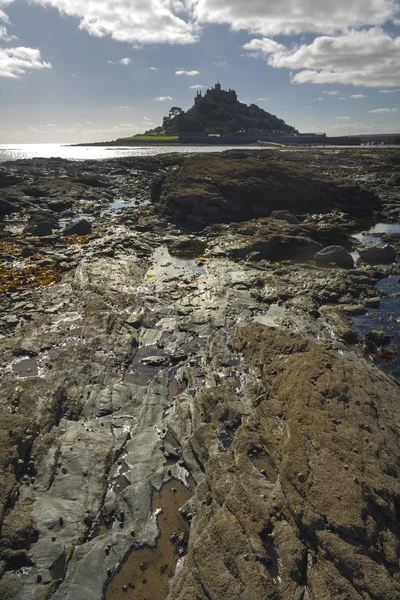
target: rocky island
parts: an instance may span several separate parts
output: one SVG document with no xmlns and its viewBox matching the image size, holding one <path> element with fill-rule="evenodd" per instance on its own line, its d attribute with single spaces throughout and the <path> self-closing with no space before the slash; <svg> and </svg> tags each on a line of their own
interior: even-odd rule
<svg viewBox="0 0 400 600">
<path fill-rule="evenodd" d="M 366 239 L 375 223 L 400 223 L 400 153 L 392 150 L 348 150 L 238 151 L 198 155 L 174 154 L 76 163 L 55 158 L 5 163 L 0 167 L 1 320 L 0 470 L 0 597 L 4 600 L 326 600 L 393 600 L 400 596 L 400 519 L 399 448 L 400 388 L 396 369 L 399 313 L 392 312 L 391 329 L 377 326 L 385 301 L 398 302 L 400 234 L 387 230 L 378 241 Z M 365 335 L 357 325 L 359 318 L 367 319 Z M 392 284 L 385 292 L 378 283 L 385 278 Z"/>
</svg>

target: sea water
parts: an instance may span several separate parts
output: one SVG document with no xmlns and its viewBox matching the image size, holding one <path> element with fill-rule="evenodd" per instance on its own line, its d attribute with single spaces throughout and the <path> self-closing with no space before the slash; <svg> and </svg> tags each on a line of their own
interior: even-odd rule
<svg viewBox="0 0 400 600">
<path fill-rule="evenodd" d="M 164 145 L 124 146 L 76 146 L 57 144 L 27 144 L 9 145 L 0 145 L 0 162 L 11 161 L 22 159 L 43 158 L 59 158 L 77 161 L 88 160 L 100 160 L 130 156 L 147 157 L 159 154 L 174 153 L 195 153 L 220 152 L 232 149 L 260 149 L 260 146 L 239 146 L 215 145 L 205 146 L 187 145 L 183 146 L 175 145 L 168 146 Z"/>
</svg>

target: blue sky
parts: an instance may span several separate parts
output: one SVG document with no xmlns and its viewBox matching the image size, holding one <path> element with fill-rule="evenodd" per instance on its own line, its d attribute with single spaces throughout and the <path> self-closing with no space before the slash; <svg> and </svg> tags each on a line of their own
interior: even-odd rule
<svg viewBox="0 0 400 600">
<path fill-rule="evenodd" d="M 209 87 L 219 80 L 224 88 L 236 88 L 240 101 L 255 103 L 302 131 L 324 131 L 330 134 L 346 135 L 351 133 L 400 132 L 400 0 L 229 0 L 64 0 L 0 0 L 0 143 L 76 142 L 109 140 L 143 131 L 159 124 L 172 106 L 179 106 L 186 110 L 192 105 L 197 86 Z"/>
</svg>

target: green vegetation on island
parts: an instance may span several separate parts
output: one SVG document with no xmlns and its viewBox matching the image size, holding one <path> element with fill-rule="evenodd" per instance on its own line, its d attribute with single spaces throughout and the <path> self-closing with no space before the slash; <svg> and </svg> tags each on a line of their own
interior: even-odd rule
<svg viewBox="0 0 400 600">
<path fill-rule="evenodd" d="M 133 140 L 142 141 L 167 142 L 178 141 L 179 139 L 178 135 L 167 135 L 165 131 L 161 128 L 156 128 L 155 130 L 151 130 L 147 131 L 143 134 L 139 134 L 132 136 L 121 138 L 119 138 L 119 141 L 129 141 Z"/>
</svg>

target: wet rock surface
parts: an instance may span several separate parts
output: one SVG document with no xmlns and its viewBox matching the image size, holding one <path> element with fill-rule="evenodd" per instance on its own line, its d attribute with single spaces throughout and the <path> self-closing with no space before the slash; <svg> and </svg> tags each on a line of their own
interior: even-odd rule
<svg viewBox="0 0 400 600">
<path fill-rule="evenodd" d="M 12 600 L 81 600 L 153 598 L 173 600 L 226 599 L 394 599 L 400 595 L 399 544 L 400 539 L 398 438 L 400 410 L 398 381 L 374 365 L 367 343 L 382 346 L 392 339 L 379 327 L 365 340 L 352 328 L 352 320 L 380 304 L 386 293 L 375 285 L 384 277 L 400 278 L 398 263 L 370 265 L 362 261 L 349 269 L 313 261 L 315 254 L 334 245 L 353 253 L 360 245 L 352 233 L 368 230 L 364 216 L 378 220 L 399 218 L 398 154 L 390 152 L 357 153 L 351 151 L 229 152 L 219 156 L 186 157 L 179 155 L 71 163 L 58 159 L 6 163 L 0 170 L 0 200 L 13 210 L 4 219 L 2 243 L 0 340 L 2 377 L 0 381 L 0 597 Z M 39 237 L 23 230 L 38 210 L 48 212 L 56 224 L 49 236 Z M 85 219 L 92 229 L 83 235 L 62 235 L 63 229 Z M 398 239 L 389 240 L 398 252 Z"/>
</svg>

